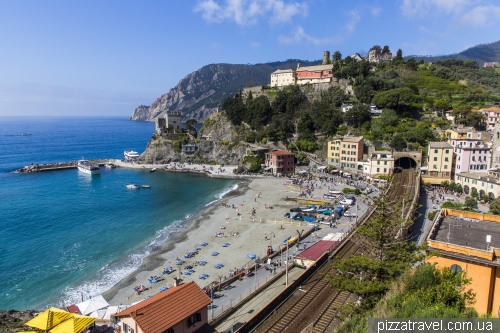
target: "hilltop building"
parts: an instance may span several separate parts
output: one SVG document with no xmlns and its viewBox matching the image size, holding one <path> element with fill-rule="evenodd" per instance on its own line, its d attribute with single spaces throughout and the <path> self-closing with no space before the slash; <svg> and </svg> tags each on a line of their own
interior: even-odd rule
<svg viewBox="0 0 500 333">
<path fill-rule="evenodd" d="M 327 65 L 330 61 L 330 53 L 329 51 L 325 51 L 324 50 L 323 55 L 322 65 Z"/>
<path fill-rule="evenodd" d="M 296 83 L 296 72 L 291 69 L 285 69 L 283 70 L 276 70 L 275 72 L 271 73 L 271 82 L 270 86 L 273 87 L 281 87 L 289 85 L 295 85 Z"/>
<path fill-rule="evenodd" d="M 454 273 L 465 272 L 465 277 L 472 279 L 469 287 L 476 295 L 476 301 L 473 306 L 481 316 L 490 313 L 496 316 L 500 313 L 500 261 L 498 256 L 500 248 L 500 216 L 464 211 L 457 211 L 449 209 L 442 209 L 438 215 L 427 238 L 428 251 L 439 255 L 426 258 L 427 262 L 436 264 L 441 268 L 450 268 Z"/>
<path fill-rule="evenodd" d="M 354 53 L 356 54 L 351 55 L 351 58 L 355 61 L 361 61 L 366 60 L 358 53 Z"/>
<path fill-rule="evenodd" d="M 301 67 L 299 62 L 296 72 L 297 81 L 297 85 L 301 85 L 319 83 L 327 83 L 332 82 L 333 74 L 333 65 L 321 65 L 313 66 Z"/>
<path fill-rule="evenodd" d="M 369 51 L 368 56 L 368 61 L 371 62 L 378 62 L 383 61 L 385 62 L 392 61 L 393 57 L 392 54 L 389 49 L 386 45 L 383 49 L 379 46 L 375 46 Z"/>
<path fill-rule="evenodd" d="M 480 112 L 485 116 L 486 120 L 487 127 L 486 128 L 487 131 L 493 131 L 495 124 L 499 122 L 500 120 L 500 108 L 498 107 L 492 107 L 488 108 L 484 108 L 478 111 Z"/>
</svg>

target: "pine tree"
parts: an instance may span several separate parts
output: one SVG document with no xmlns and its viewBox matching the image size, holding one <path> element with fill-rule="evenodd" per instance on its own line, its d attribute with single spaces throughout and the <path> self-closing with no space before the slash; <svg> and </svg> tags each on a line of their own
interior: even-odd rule
<svg viewBox="0 0 500 333">
<path fill-rule="evenodd" d="M 391 200 L 384 194 L 374 200 L 377 207 L 377 213 L 359 227 L 352 241 L 357 242 L 361 250 L 349 258 L 340 260 L 332 264 L 333 272 L 324 275 L 334 289 L 352 292 L 360 297 L 360 307 L 352 308 L 356 311 L 370 309 L 388 291 L 394 279 L 412 267 L 412 265 L 423 258 L 421 248 L 404 239 L 396 239 L 397 232 L 413 223 L 412 221 L 406 221 L 401 217 L 402 199 Z"/>
</svg>

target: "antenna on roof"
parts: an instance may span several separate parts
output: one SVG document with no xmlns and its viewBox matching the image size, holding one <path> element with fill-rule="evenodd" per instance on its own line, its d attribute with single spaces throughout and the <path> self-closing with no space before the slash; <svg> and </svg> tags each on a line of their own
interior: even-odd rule
<svg viewBox="0 0 500 333">
<path fill-rule="evenodd" d="M 486 249 L 488 252 L 491 241 L 492 237 L 491 235 L 490 235 L 486 235 Z"/>
</svg>

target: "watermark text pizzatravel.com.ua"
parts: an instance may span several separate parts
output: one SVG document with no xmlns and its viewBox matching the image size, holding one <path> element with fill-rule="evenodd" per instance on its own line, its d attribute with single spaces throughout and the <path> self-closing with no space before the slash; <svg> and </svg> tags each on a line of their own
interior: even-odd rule
<svg viewBox="0 0 500 333">
<path fill-rule="evenodd" d="M 437 318 L 433 319 L 429 318 L 413 319 L 391 318 L 392 319 L 370 318 L 368 320 L 369 327 L 368 332 L 371 333 L 398 332 L 418 332 L 422 333 L 449 332 L 500 332 L 500 319 L 496 318 L 484 319 L 451 319 L 453 318 L 441 319 Z"/>
</svg>

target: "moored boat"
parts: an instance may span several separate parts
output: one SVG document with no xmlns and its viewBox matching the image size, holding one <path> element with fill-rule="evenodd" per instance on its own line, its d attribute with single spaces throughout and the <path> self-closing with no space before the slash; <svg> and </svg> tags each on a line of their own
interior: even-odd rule
<svg viewBox="0 0 500 333">
<path fill-rule="evenodd" d="M 116 165 L 112 163 L 106 163 L 105 166 L 107 169 L 111 169 L 116 168 Z"/>
<path fill-rule="evenodd" d="M 134 160 L 139 156 L 138 152 L 130 150 L 129 151 L 125 151 L 124 154 L 125 160 Z"/>
<path fill-rule="evenodd" d="M 142 188 L 151 188 L 151 186 L 149 185 L 142 185 Z"/>
<path fill-rule="evenodd" d="M 157 168 L 156 167 L 151 169 L 150 168 L 150 172 L 155 172 Z"/>
<path fill-rule="evenodd" d="M 127 184 L 126 183 L 126 187 L 129 189 L 139 189 L 140 187 L 140 185 L 136 182 L 131 182 Z"/>
<path fill-rule="evenodd" d="M 82 159 L 78 161 L 77 166 L 79 171 L 89 174 L 93 175 L 98 174 L 100 174 L 100 167 L 96 164 L 94 164 L 91 162 L 82 158 Z"/>
</svg>

